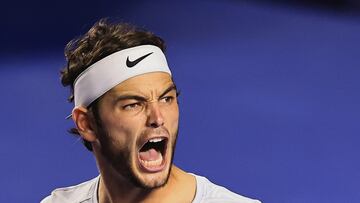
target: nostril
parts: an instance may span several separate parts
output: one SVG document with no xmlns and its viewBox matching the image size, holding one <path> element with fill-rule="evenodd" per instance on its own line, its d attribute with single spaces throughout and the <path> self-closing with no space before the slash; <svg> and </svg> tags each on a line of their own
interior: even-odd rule
<svg viewBox="0 0 360 203">
<path fill-rule="evenodd" d="M 156 123 L 152 123 L 149 125 L 153 128 L 156 128 L 160 126 L 161 125 L 159 125 Z"/>
<path fill-rule="evenodd" d="M 150 122 L 150 127 L 155 128 L 159 127 L 163 125 L 163 120 L 161 119 L 157 119 L 159 120 L 155 120 L 152 122 Z"/>
</svg>

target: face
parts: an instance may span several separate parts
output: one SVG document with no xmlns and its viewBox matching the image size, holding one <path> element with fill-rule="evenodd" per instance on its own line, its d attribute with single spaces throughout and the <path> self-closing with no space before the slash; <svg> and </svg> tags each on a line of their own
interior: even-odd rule
<svg viewBox="0 0 360 203">
<path fill-rule="evenodd" d="M 176 88 L 169 74 L 165 73 L 157 72 L 155 73 L 148 73 L 131 78 L 123 82 L 105 94 L 99 102 L 98 107 L 98 113 L 100 118 L 96 129 L 97 138 L 100 144 L 99 151 L 115 173 L 136 186 L 144 188 L 155 188 L 164 185 L 169 177 L 178 129 L 178 122 L 179 114 Z"/>
</svg>

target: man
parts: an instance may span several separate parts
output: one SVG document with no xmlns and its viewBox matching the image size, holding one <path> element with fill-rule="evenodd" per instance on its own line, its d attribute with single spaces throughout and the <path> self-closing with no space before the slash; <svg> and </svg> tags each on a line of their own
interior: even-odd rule
<svg viewBox="0 0 360 203">
<path fill-rule="evenodd" d="M 172 164 L 178 130 L 179 112 L 177 99 L 178 93 L 164 54 L 165 46 L 162 39 L 149 32 L 138 29 L 126 24 L 111 24 L 104 20 L 100 20 L 82 37 L 69 43 L 65 49 L 65 54 L 68 64 L 62 72 L 62 84 L 70 87 L 72 93 L 69 100 L 74 102 L 75 106 L 71 115 L 76 127 L 70 131 L 80 136 L 85 146 L 94 154 L 100 174 L 98 177 L 78 185 L 54 190 L 51 195 L 44 199 L 42 203 L 75 202 L 89 203 L 152 202 L 167 202 L 172 203 L 195 202 L 260 202 L 236 194 L 220 186 L 215 185 L 204 177 L 187 173 Z"/>
</svg>

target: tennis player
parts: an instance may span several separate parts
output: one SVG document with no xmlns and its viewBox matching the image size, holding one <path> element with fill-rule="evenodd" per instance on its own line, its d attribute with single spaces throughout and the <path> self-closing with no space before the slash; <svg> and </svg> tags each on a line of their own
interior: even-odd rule
<svg viewBox="0 0 360 203">
<path fill-rule="evenodd" d="M 211 182 L 207 178 L 184 171 L 173 164 L 173 159 L 178 131 L 179 115 L 179 110 L 177 98 L 178 92 L 164 53 L 165 47 L 164 40 L 150 32 L 136 28 L 132 25 L 112 23 L 105 20 L 99 20 L 86 34 L 68 43 L 65 49 L 67 65 L 61 72 L 62 85 L 70 87 L 71 93 L 69 100 L 75 103 L 71 115 L 76 127 L 70 130 L 74 134 L 80 136 L 86 148 L 94 154 L 100 175 L 93 179 L 74 186 L 56 189 L 48 196 L 41 203 L 133 203 L 137 202 L 150 203 L 225 203 L 229 202 L 246 203 L 258 203 L 259 201 L 242 196 Z"/>
</svg>

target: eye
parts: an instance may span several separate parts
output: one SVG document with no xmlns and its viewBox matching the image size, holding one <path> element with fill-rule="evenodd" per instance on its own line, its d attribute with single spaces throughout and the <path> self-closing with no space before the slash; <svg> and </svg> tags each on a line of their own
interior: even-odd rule
<svg viewBox="0 0 360 203">
<path fill-rule="evenodd" d="M 161 98 L 160 102 L 165 103 L 171 103 L 173 101 L 174 97 L 172 96 L 166 96 L 162 98 Z"/>
<path fill-rule="evenodd" d="M 141 107 L 141 103 L 137 102 L 138 103 L 133 103 L 125 105 L 122 107 L 124 110 L 133 110 Z"/>
</svg>

